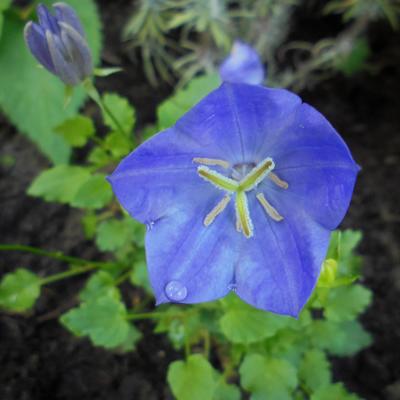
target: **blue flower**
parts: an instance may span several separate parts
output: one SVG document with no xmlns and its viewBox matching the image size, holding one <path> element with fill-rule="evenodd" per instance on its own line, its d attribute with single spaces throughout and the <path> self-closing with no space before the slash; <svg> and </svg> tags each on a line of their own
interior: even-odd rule
<svg viewBox="0 0 400 400">
<path fill-rule="evenodd" d="M 31 52 L 38 61 L 49 71 L 60 78 L 67 85 L 74 86 L 79 84 L 91 75 L 93 69 L 91 53 L 85 37 L 84 31 L 78 17 L 73 9 L 66 4 L 60 2 L 53 5 L 55 15 L 51 14 L 45 5 L 40 4 L 37 8 L 39 23 L 29 22 L 26 26 L 24 32 L 25 40 Z"/>
<path fill-rule="evenodd" d="M 222 81 L 235 83 L 261 84 L 264 79 L 264 67 L 257 52 L 250 46 L 240 41 L 236 41 L 233 46 L 229 56 L 221 65 L 219 71 Z"/>
<path fill-rule="evenodd" d="M 335 229 L 344 216 L 349 205 L 358 169 L 345 143 L 325 118 L 296 95 L 286 90 L 265 88 L 257 85 L 224 83 L 186 114 L 172 127 L 158 134 L 140 146 L 123 160 L 109 179 L 116 195 L 123 207 L 136 219 L 147 225 L 146 250 L 149 275 L 158 303 L 170 302 L 195 303 L 218 299 L 233 291 L 246 302 L 258 308 L 282 314 L 297 316 L 309 297 L 316 283 L 327 249 L 331 230 Z"/>
</svg>

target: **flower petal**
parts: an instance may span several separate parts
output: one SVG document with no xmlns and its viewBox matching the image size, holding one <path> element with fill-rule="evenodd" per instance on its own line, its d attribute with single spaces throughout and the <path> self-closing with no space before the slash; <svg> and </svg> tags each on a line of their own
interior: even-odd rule
<svg viewBox="0 0 400 400">
<path fill-rule="evenodd" d="M 352 158 L 346 145 L 334 129 L 324 117 L 309 105 L 303 104 L 297 110 L 291 124 L 273 141 L 269 140 L 265 145 L 270 149 L 268 154 L 275 162 L 276 166 L 274 171 L 278 176 L 289 184 L 289 188 L 283 191 L 273 184 L 268 183 L 268 189 L 279 193 L 279 197 L 292 201 L 292 207 L 301 208 L 319 223 L 329 229 L 335 229 L 343 218 L 348 208 L 359 168 Z"/>
<path fill-rule="evenodd" d="M 65 23 L 69 25 L 73 28 L 84 38 L 85 36 L 84 30 L 78 17 L 74 9 L 65 3 L 61 2 L 53 3 L 53 7 L 55 11 L 56 18 L 60 21 Z"/>
<path fill-rule="evenodd" d="M 79 78 L 82 81 L 91 75 L 93 68 L 91 53 L 90 49 L 85 38 L 82 36 L 72 27 L 64 22 L 60 22 L 61 30 L 61 35 L 62 41 L 66 48 L 71 58 L 70 64 L 73 64 L 78 72 Z"/>
<path fill-rule="evenodd" d="M 55 34 L 59 34 L 60 32 L 60 28 L 59 28 L 57 19 L 53 16 L 45 5 L 41 4 L 39 4 L 37 8 L 37 14 L 39 21 L 40 24 L 45 31 L 47 30 L 51 31 L 51 33 Z"/>
<path fill-rule="evenodd" d="M 297 316 L 307 301 L 315 285 L 328 247 L 330 232 L 312 220 L 300 209 L 291 209 L 290 213 L 285 215 L 282 211 L 281 204 L 272 203 L 284 216 L 284 220 L 278 222 L 269 217 L 253 197 L 251 201 L 250 209 L 254 223 L 254 237 L 248 241 L 235 271 L 235 278 L 237 286 L 237 294 L 245 301 L 258 308 L 285 315 Z"/>
<path fill-rule="evenodd" d="M 239 83 L 244 83 L 256 85 L 261 84 L 264 79 L 264 67 L 257 52 L 250 46 L 237 40 L 233 45 L 231 53 L 227 59 L 221 64 L 219 72 L 222 80 L 226 82 Z"/>
<path fill-rule="evenodd" d="M 48 29 L 46 32 L 46 38 L 51 57 L 53 63 L 55 68 L 56 74 L 65 84 L 73 86 L 77 85 L 81 82 L 79 74 L 77 69 L 75 65 L 67 60 L 64 53 L 60 43 L 59 37 L 52 34 Z"/>
<path fill-rule="evenodd" d="M 55 75 L 55 70 L 50 54 L 47 44 L 44 31 L 42 27 L 33 22 L 29 22 L 25 27 L 24 32 L 25 41 L 31 52 L 38 61 L 42 65 L 48 70 Z"/>
<path fill-rule="evenodd" d="M 225 296 L 231 289 L 230 285 L 233 279 L 235 266 L 239 256 L 240 241 L 246 240 L 233 229 L 234 206 L 232 201 L 227 207 L 214 221 L 211 225 L 205 227 L 203 222 L 206 215 L 220 199 L 221 195 L 214 192 L 215 196 L 207 200 L 202 198 L 193 208 L 194 197 L 190 190 L 186 192 L 186 200 L 182 195 L 179 199 L 186 206 L 158 221 L 146 232 L 146 254 L 150 280 L 157 299 L 157 303 L 172 302 L 193 303 L 209 301 Z"/>
<path fill-rule="evenodd" d="M 174 213 L 181 207 L 186 207 L 187 194 L 192 194 L 193 198 L 189 202 L 189 206 L 196 207 L 198 202 L 214 196 L 218 191 L 211 185 L 200 177 L 197 172 L 198 165 L 193 162 L 193 158 L 201 154 L 202 148 L 184 134 L 178 130 L 171 128 L 156 135 L 144 143 L 122 161 L 112 175 L 108 178 L 119 201 L 126 210 L 135 218 L 144 223 L 149 223 Z M 195 196 L 197 192 L 202 193 L 200 198 Z"/>
<path fill-rule="evenodd" d="M 254 85 L 225 83 L 210 94 L 177 122 L 176 127 L 204 147 L 203 156 L 225 159 L 234 164 L 252 161 L 260 162 L 263 158 L 259 148 L 265 141 L 265 136 L 277 129 L 282 129 L 288 115 L 292 113 L 293 109 L 301 103 L 299 97 L 285 90 L 279 89 L 269 89 Z M 219 153 L 211 155 L 209 151 Z M 254 161 L 256 153 L 258 158 Z"/>
</svg>

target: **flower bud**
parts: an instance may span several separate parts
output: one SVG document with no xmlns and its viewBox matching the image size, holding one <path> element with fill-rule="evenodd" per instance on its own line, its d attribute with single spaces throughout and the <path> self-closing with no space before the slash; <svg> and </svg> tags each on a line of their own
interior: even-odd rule
<svg viewBox="0 0 400 400">
<path fill-rule="evenodd" d="M 64 3 L 60 2 L 53 5 L 54 15 L 49 11 L 45 5 L 40 4 L 37 9 L 39 23 L 29 22 L 26 26 L 24 32 L 25 41 L 31 52 L 38 61 L 42 65 L 49 71 L 60 78 L 66 85 L 73 86 L 77 85 L 93 74 L 93 68 L 91 52 L 88 45 L 83 28 L 77 15 L 71 7 Z"/>
<path fill-rule="evenodd" d="M 220 67 L 219 71 L 222 81 L 227 82 L 235 83 L 260 84 L 263 82 L 265 74 L 262 62 L 256 50 L 247 44 L 240 41 L 235 41 L 230 54 L 224 61 Z"/>
</svg>

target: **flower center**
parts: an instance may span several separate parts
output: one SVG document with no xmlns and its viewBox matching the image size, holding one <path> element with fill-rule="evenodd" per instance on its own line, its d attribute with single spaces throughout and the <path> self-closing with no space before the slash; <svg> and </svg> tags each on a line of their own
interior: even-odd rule
<svg viewBox="0 0 400 400">
<path fill-rule="evenodd" d="M 194 158 L 193 162 L 201 164 L 197 169 L 199 176 L 219 189 L 225 192 L 225 196 L 206 216 L 203 222 L 206 227 L 213 223 L 216 217 L 223 212 L 230 202 L 232 196 L 234 196 L 236 216 L 236 228 L 238 232 L 242 232 L 246 238 L 252 237 L 254 229 L 248 205 L 247 193 L 255 189 L 267 177 L 273 181 L 277 186 L 283 189 L 288 189 L 288 183 L 282 180 L 272 171 L 275 167 L 275 163 L 271 158 L 267 158 L 258 163 L 246 163 L 236 164 L 231 167 L 229 163 L 223 160 L 203 158 Z M 265 197 L 263 193 L 257 193 L 256 197 L 262 207 L 268 216 L 277 222 L 282 221 L 283 217 L 279 213 L 268 201 Z M 230 177 L 226 176 L 208 167 L 210 166 L 216 166 L 231 170 Z"/>
</svg>

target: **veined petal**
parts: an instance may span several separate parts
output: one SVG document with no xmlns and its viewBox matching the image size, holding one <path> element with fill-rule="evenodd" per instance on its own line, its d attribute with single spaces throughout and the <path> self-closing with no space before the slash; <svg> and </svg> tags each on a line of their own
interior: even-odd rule
<svg viewBox="0 0 400 400">
<path fill-rule="evenodd" d="M 346 145 L 334 129 L 324 117 L 309 105 L 303 104 L 297 110 L 291 124 L 274 141 L 269 143 L 270 153 L 276 164 L 275 172 L 280 178 L 289 183 L 288 190 L 283 191 L 275 185 L 269 182 L 265 182 L 269 189 L 279 193 L 279 197 L 292 201 L 292 208 L 301 208 L 311 217 L 328 229 L 335 229 L 343 218 L 348 208 L 359 168 L 352 158 Z"/>
<path fill-rule="evenodd" d="M 31 52 L 39 62 L 41 64 L 49 71 L 54 74 L 56 73 L 55 70 L 48 47 L 44 31 L 42 27 L 35 23 L 30 22 L 25 26 L 24 33 L 25 41 Z"/>
<path fill-rule="evenodd" d="M 311 294 L 317 280 L 321 266 L 325 257 L 329 242 L 330 231 L 312 220 L 300 209 L 291 209 L 291 213 L 285 213 L 287 208 L 282 209 L 281 204 L 273 204 L 284 216 L 284 220 L 278 222 L 266 216 L 262 207 L 253 197 L 250 207 L 253 214 L 255 236 L 246 242 L 246 248 L 243 252 L 235 271 L 235 276 L 237 289 L 236 293 L 245 301 L 258 308 L 278 313 L 297 317 L 299 313 Z"/>
<path fill-rule="evenodd" d="M 216 90 L 210 94 L 177 122 L 176 127 L 183 132 L 200 146 L 204 148 L 202 153 L 196 156 L 206 156 L 210 158 L 217 158 L 227 160 L 231 165 L 251 161 L 259 162 L 267 157 L 260 149 L 265 141 L 266 136 L 285 126 L 286 118 L 302 102 L 297 96 L 285 90 L 279 89 L 269 89 L 253 85 L 224 83 Z M 208 154 L 211 149 L 212 154 Z"/>
<path fill-rule="evenodd" d="M 54 7 L 56 17 L 58 20 L 67 24 L 74 28 L 82 37 L 86 37 L 85 36 L 84 30 L 80 22 L 79 18 L 73 8 L 65 3 L 61 2 L 53 3 L 53 9 Z"/>
<path fill-rule="evenodd" d="M 118 199 L 124 208 L 135 218 L 144 223 L 158 220 L 174 212 L 181 207 L 187 207 L 186 203 L 187 199 L 186 194 L 191 194 L 192 196 L 189 206 L 196 207 L 198 203 L 204 203 L 204 199 L 222 195 L 219 191 L 199 176 L 197 172 L 197 165 L 192 161 L 200 150 L 193 141 L 177 130 L 172 128 L 158 134 L 140 146 L 123 160 L 112 175 L 108 178 Z M 199 221 L 202 222 L 207 213 L 198 216 Z M 181 194 L 185 196 L 180 198 Z"/>
<path fill-rule="evenodd" d="M 168 302 L 194 303 L 214 300 L 224 296 L 230 291 L 230 287 L 239 255 L 240 244 L 243 239 L 235 230 L 232 224 L 234 216 L 234 207 L 232 201 L 212 224 L 207 227 L 203 225 L 203 218 L 215 205 L 220 195 L 217 191 L 217 197 L 199 203 L 194 207 L 180 209 L 157 222 L 146 234 L 146 254 L 150 280 L 155 293 L 158 304 Z M 188 207 L 192 202 L 192 197 L 187 191 L 186 198 L 179 198 Z"/>
</svg>

